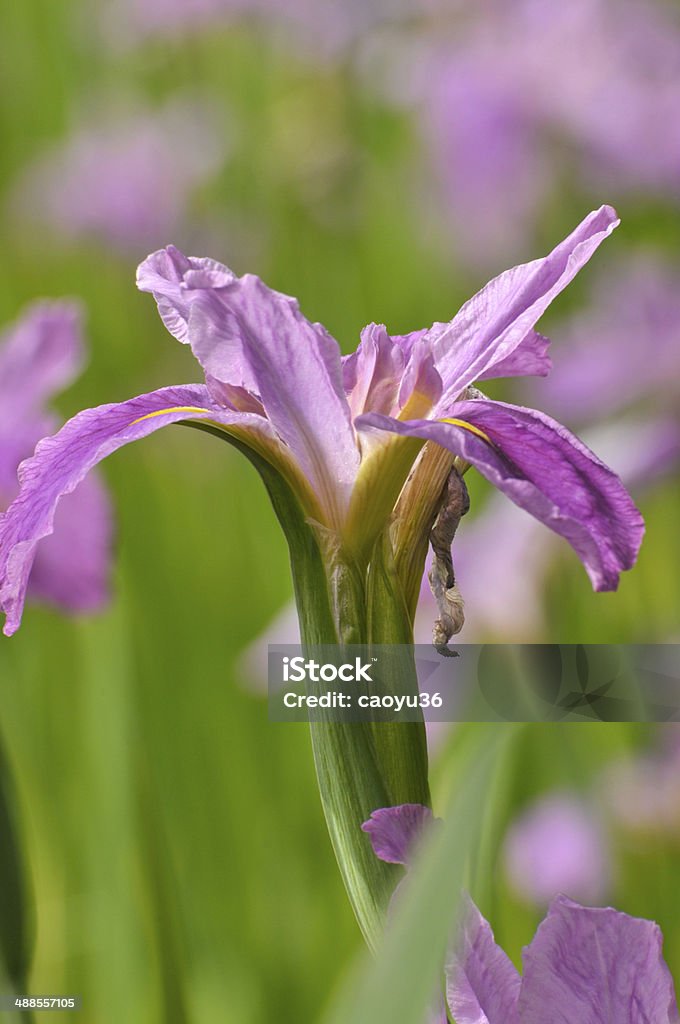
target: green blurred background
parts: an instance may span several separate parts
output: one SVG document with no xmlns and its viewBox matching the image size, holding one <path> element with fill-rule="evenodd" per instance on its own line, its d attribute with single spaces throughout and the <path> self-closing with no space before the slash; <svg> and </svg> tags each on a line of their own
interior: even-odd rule
<svg viewBox="0 0 680 1024">
<path fill-rule="evenodd" d="M 361 943 L 325 835 L 305 727 L 268 723 L 265 700 L 251 689 L 240 656 L 292 596 L 285 546 L 257 476 L 236 452 L 197 432 L 172 428 L 117 454 L 103 468 L 116 508 L 117 538 L 110 609 L 81 622 L 31 606 L 19 635 L 0 644 L 0 729 L 29 915 L 25 939 L 16 930 L 17 875 L 5 827 L 0 894 L 3 936 L 10 946 L 33 945 L 28 992 L 81 993 L 85 1008 L 77 1019 L 96 1022 L 310 1022 L 319 1020 Z M 396 334 L 446 318 L 503 263 L 491 260 L 487 273 L 470 267 L 453 237 L 422 229 L 413 188 L 427 192 L 415 115 L 386 102 L 345 54 L 318 63 L 243 23 L 125 50 L 107 48 L 94 5 L 2 0 L 0 14 L 3 57 L 0 72 L 0 216 L 4 256 L 0 287 L 0 323 L 14 319 L 23 303 L 37 296 L 78 296 L 86 307 L 90 362 L 80 381 L 59 399 L 61 414 L 197 377 L 194 359 L 165 332 L 151 300 L 135 291 L 133 271 L 148 249 L 172 242 L 262 276 L 270 285 L 297 296 L 310 319 L 321 319 L 349 352 L 366 321 L 384 321 Z M 154 109 L 181 92 L 208 103 L 229 154 L 218 171 L 193 192 L 186 216 L 171 234 L 122 250 L 92 236 L 71 238 L 17 216 L 12 197 L 21 172 L 48 147 L 65 140 L 89 111 Z M 546 640 L 616 642 L 667 640 L 678 635 L 679 484 L 668 478 L 643 496 L 648 532 L 639 565 L 614 595 L 594 595 L 578 561 L 565 549 L 548 576 Z M 589 791 L 603 763 L 655 740 L 648 728 L 589 724 L 526 730 L 496 810 L 494 834 L 533 796 L 555 785 Z M 658 919 L 665 930 L 670 966 L 680 975 L 680 805 L 678 833 L 619 839 L 613 900 L 622 909 Z M 619 253 L 644 241 L 677 259 L 680 216 L 653 195 L 618 202 L 625 226 L 610 244 Z M 484 895 L 500 941 L 516 960 L 541 914 L 511 895 L 499 868 Z M 574 193 L 548 206 L 520 259 L 545 252 L 593 206 L 611 197 Z M 451 763 L 464 780 L 469 726 L 459 728 L 439 746 L 434 772 L 435 795 L 452 786 Z M 549 328 L 581 303 L 588 285 L 580 280 L 556 306 Z M 473 485 L 477 509 L 487 500 L 487 486 Z M 162 166 L 149 169 L 163 188 Z"/>
</svg>

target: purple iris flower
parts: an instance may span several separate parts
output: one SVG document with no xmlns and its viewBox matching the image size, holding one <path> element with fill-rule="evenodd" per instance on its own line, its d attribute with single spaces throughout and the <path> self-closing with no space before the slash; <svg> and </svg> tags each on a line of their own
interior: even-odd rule
<svg viewBox="0 0 680 1024">
<path fill-rule="evenodd" d="M 619 222 L 613 209 L 604 206 L 587 217 L 550 255 L 502 273 L 463 306 L 451 322 L 392 338 L 381 324 L 365 327 L 357 352 L 342 359 L 336 342 L 321 325 L 307 322 L 294 299 L 273 291 L 251 274 L 240 278 L 213 260 L 188 258 L 172 246 L 152 254 L 138 269 L 138 287 L 154 294 L 164 324 L 177 339 L 190 346 L 205 374 L 205 383 L 168 387 L 119 403 L 86 410 L 67 423 L 59 433 L 40 442 L 33 458 L 23 464 L 21 492 L 2 520 L 0 531 L 0 600 L 7 615 L 6 634 L 17 630 L 37 542 L 52 532 L 56 506 L 102 458 L 124 445 L 171 423 L 196 420 L 251 449 L 277 471 L 324 542 L 364 564 L 388 521 L 422 447 L 415 441 L 431 441 L 456 457 L 458 467 L 473 466 L 522 508 L 569 541 L 584 564 L 595 590 L 614 590 L 621 571 L 634 565 L 644 529 L 642 518 L 618 477 L 567 429 L 536 410 L 487 399 L 472 386 L 476 380 L 548 372 L 547 341 L 533 329 L 537 320 Z"/>
<path fill-rule="evenodd" d="M 18 493 L 17 467 L 32 451 L 37 441 L 56 426 L 56 417 L 48 408 L 48 401 L 78 376 L 83 358 L 79 309 L 73 302 L 39 301 L 31 305 L 0 339 L 0 508 L 6 508 Z M 28 595 L 70 611 L 88 611 L 100 607 L 108 597 L 108 579 L 112 533 L 112 521 L 107 494 L 94 474 L 82 483 L 60 506 L 55 517 L 54 532 L 38 547 Z"/>
<path fill-rule="evenodd" d="M 555 897 L 531 944 L 523 950 L 523 977 L 495 941 L 490 926 L 473 903 L 467 899 L 458 938 L 446 964 L 446 1001 L 457 1024 L 611 1024 L 676 1024 L 680 1021 L 672 979 L 662 954 L 662 936 L 657 924 L 607 908 L 584 907 L 563 896 Z M 391 863 L 411 864 L 414 844 L 431 819 L 431 811 L 416 804 L 378 809 L 364 825 L 377 856 Z M 448 1018 L 443 1007 L 436 1021 L 445 1024 Z"/>
</svg>

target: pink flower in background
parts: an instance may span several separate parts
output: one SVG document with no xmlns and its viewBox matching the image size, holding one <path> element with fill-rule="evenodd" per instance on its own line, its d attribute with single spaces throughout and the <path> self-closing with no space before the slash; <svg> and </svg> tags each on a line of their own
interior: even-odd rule
<svg viewBox="0 0 680 1024">
<path fill-rule="evenodd" d="M 20 219 L 68 239 L 91 237 L 125 251 L 145 249 L 158 240 L 185 228 L 193 193 L 216 173 L 226 156 L 226 142 L 217 117 L 207 106 L 176 101 L 158 110 L 93 120 L 76 130 L 70 138 L 42 156 L 25 171 L 12 196 L 13 213 Z"/>
<path fill-rule="evenodd" d="M 604 772 L 601 782 L 601 790 L 613 819 L 621 828 L 634 833 L 663 835 L 680 837 L 680 726 L 676 723 L 660 726 L 657 732 L 655 749 L 615 762 Z M 674 675 L 678 668 L 673 644 L 672 653 L 675 663 L 671 670 Z"/>
<path fill-rule="evenodd" d="M 646 252 L 617 262 L 595 274 L 591 283 L 589 304 L 563 324 L 556 336 L 557 342 L 551 350 L 555 371 L 541 388 L 541 395 L 555 414 L 568 413 L 581 421 L 598 421 L 631 405 L 641 402 L 651 403 L 656 413 L 664 404 L 680 418 L 680 272 L 660 255 Z"/>
<path fill-rule="evenodd" d="M 437 4 L 425 28 L 401 34 L 400 45 L 388 38 L 380 55 L 388 96 L 414 106 L 440 189 L 435 208 L 438 224 L 442 200 L 451 212 L 452 242 L 463 264 L 494 265 L 510 251 L 522 251 L 531 244 L 534 233 L 553 203 L 562 201 L 565 189 L 578 191 L 591 202 L 604 191 L 621 202 L 647 191 L 677 202 L 680 173 L 680 105 L 677 101 L 677 69 L 680 64 L 680 21 L 672 7 L 657 0 L 574 0 L 566 5 L 546 0 L 520 0 L 512 4 L 490 0 L 470 6 Z M 375 61 L 368 66 L 367 85 L 376 80 Z"/>
<path fill-rule="evenodd" d="M 555 793 L 540 799 L 523 811 L 510 827 L 504 842 L 503 857 L 506 875 L 514 891 L 527 902 L 544 906 L 561 892 L 583 903 L 598 903 L 606 898 L 610 885 L 610 861 L 605 837 L 596 815 L 586 802 L 573 794 Z"/>
<path fill-rule="evenodd" d="M 76 303 L 63 301 L 39 301 L 32 304 L 0 338 L 0 508 L 6 508 L 18 493 L 17 466 L 31 455 L 38 439 L 57 426 L 57 417 L 48 409 L 51 398 L 71 383 L 79 374 L 83 359 L 80 313 Z M 86 611 L 98 609 L 107 600 L 112 538 L 112 518 L 108 498 L 97 476 L 91 476 L 60 504 L 55 518 L 54 533 L 39 544 L 29 590 L 29 597 L 51 603 L 69 611 Z"/>
<path fill-rule="evenodd" d="M 232 27 L 240 21 L 247 21 L 273 38 L 282 36 L 286 45 L 316 59 L 337 56 L 359 40 L 364 33 L 375 26 L 412 13 L 413 4 L 403 0 L 343 0 L 342 4 L 329 0 L 289 0 L 285 4 L 273 0 L 122 0 L 105 14 L 109 33 L 123 45 L 135 45 L 147 38 L 181 38 L 215 29 Z"/>
</svg>

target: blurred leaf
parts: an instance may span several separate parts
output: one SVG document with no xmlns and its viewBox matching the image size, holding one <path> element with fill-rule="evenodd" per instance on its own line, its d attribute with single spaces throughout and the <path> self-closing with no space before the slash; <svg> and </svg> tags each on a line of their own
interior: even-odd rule
<svg viewBox="0 0 680 1024">
<path fill-rule="evenodd" d="M 8 763 L 0 741 L 0 950 L 2 957 L 2 975 L 8 979 L 16 993 L 26 991 L 33 944 L 33 910 L 29 899 L 23 848 L 19 832 L 15 790 Z"/>
<path fill-rule="evenodd" d="M 432 832 L 400 892 L 400 897 L 375 962 L 364 963 L 327 1016 L 328 1024 L 421 1024 L 438 988 L 448 944 L 471 856 L 477 847 L 487 799 L 495 778 L 502 770 L 516 732 L 512 725 L 481 730 L 476 747 L 470 753 L 465 771 L 458 779 L 454 795 L 446 810 L 443 825 Z"/>
</svg>

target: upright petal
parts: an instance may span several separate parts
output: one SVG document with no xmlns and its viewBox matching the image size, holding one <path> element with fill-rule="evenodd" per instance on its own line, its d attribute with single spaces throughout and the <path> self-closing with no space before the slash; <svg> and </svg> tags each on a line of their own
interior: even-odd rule
<svg viewBox="0 0 680 1024">
<path fill-rule="evenodd" d="M 412 418 L 421 415 L 427 415 L 442 394 L 442 380 L 434 364 L 434 359 L 429 344 L 422 339 L 413 344 L 400 387 L 398 399 L 401 417 Z"/>
<path fill-rule="evenodd" d="M 32 412 L 38 412 L 45 400 L 70 384 L 79 373 L 83 359 L 80 309 L 77 303 L 63 300 L 57 301 L 40 300 L 31 304 L 17 321 L 0 338 L 0 419 L 15 424 L 18 418 Z"/>
<path fill-rule="evenodd" d="M 516 267 L 498 276 L 465 304 L 450 324 L 435 324 L 428 335 L 445 389 L 439 405 L 443 415 L 465 386 L 485 377 L 495 376 L 494 370 L 507 375 L 509 365 L 514 375 L 521 371 L 516 358 L 509 362 L 514 352 L 521 348 L 527 367 L 523 372 L 534 373 L 541 341 L 533 333 L 534 326 L 551 302 L 568 284 L 619 222 L 614 209 L 604 206 L 591 214 L 561 243 L 546 257 Z"/>
<path fill-rule="evenodd" d="M 207 349 L 205 363 L 195 350 L 190 338 L 189 323 L 193 307 L 199 299 L 206 305 L 213 306 L 214 319 L 218 319 L 220 312 L 220 290 L 236 279 L 236 275 L 225 266 L 208 258 L 187 257 L 173 245 L 150 254 L 137 268 L 136 285 L 141 291 L 150 292 L 156 301 L 161 319 L 170 333 L 183 344 L 190 344 L 205 372 L 227 383 L 253 390 L 255 384 L 240 343 L 217 338 L 212 351 Z"/>
<path fill-rule="evenodd" d="M 397 806 L 382 808 L 373 811 L 369 819 L 361 825 L 362 830 L 369 835 L 373 849 L 377 857 L 389 863 L 407 865 L 415 845 L 425 829 L 433 820 L 432 811 L 422 804 L 403 804 Z"/>
<path fill-rule="evenodd" d="M 580 557 L 596 590 L 616 589 L 620 572 L 633 566 L 645 531 L 642 517 L 618 477 L 601 462 L 584 444 L 562 426 L 538 411 L 487 400 L 458 402 L 453 408 L 454 419 L 449 422 L 416 420 L 402 423 L 376 415 L 362 416 L 357 422 L 357 429 L 376 428 L 435 441 L 469 462 L 517 504 L 554 531 L 567 539 Z"/>
<path fill-rule="evenodd" d="M 472 901 L 467 900 L 457 946 L 447 965 L 446 974 L 446 991 L 448 1004 L 458 1024 L 519 1024 L 518 1003 L 521 981 L 518 973 L 505 953 L 495 942 L 492 930 Z"/>
<path fill-rule="evenodd" d="M 0 520 L 0 605 L 7 615 L 4 633 L 11 636 L 19 626 L 29 579 L 39 541 L 53 532 L 57 507 L 62 497 L 73 492 L 93 466 L 117 449 L 168 424 L 187 419 L 206 420 L 243 431 L 271 432 L 267 422 L 260 417 L 229 412 L 214 404 L 205 386 L 190 385 L 165 388 L 121 403 L 85 410 L 66 423 L 58 433 L 39 442 L 34 455 L 19 467 L 20 492 Z"/>
<path fill-rule="evenodd" d="M 519 1003 L 522 1024 L 655 1024 L 676 1024 L 680 1020 L 670 973 L 662 955 L 662 937 L 659 927 L 652 922 L 632 917 L 609 908 L 585 908 L 560 895 L 553 903 L 530 946 L 524 952 L 524 976 Z"/>
<path fill-rule="evenodd" d="M 343 380 L 353 418 L 369 410 L 390 414 L 396 404 L 398 390 L 404 367 L 404 356 L 400 347 L 393 342 L 384 325 L 372 323 L 362 330 L 360 344 L 355 353 L 343 359 Z"/>
<path fill-rule="evenodd" d="M 258 395 L 272 424 L 292 450 L 332 519 L 339 519 L 339 510 L 346 501 L 358 468 L 359 454 L 343 385 L 340 353 L 336 342 L 321 325 L 307 322 L 294 299 L 269 289 L 253 274 L 238 278 L 220 264 L 186 258 L 173 247 L 151 255 L 138 269 L 139 288 L 153 292 L 166 325 L 180 340 L 188 341 L 206 373 L 222 382 L 243 387 Z"/>
<path fill-rule="evenodd" d="M 490 367 L 476 378 L 478 382 L 487 379 L 504 378 L 516 376 L 537 376 L 544 377 L 548 375 L 552 367 L 552 361 L 548 351 L 550 340 L 534 330 L 530 330 L 521 343 L 506 357 Z"/>
</svg>

